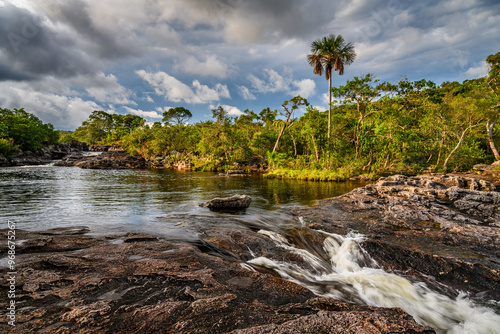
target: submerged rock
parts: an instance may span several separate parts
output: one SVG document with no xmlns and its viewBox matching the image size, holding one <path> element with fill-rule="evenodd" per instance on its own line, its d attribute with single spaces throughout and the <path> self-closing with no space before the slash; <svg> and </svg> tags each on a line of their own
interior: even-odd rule
<svg viewBox="0 0 500 334">
<path fill-rule="evenodd" d="M 252 201 L 251 197 L 247 195 L 235 195 L 225 198 L 215 198 L 205 203 L 200 204 L 201 207 L 205 207 L 216 210 L 221 209 L 245 209 L 249 207 Z"/>
</svg>

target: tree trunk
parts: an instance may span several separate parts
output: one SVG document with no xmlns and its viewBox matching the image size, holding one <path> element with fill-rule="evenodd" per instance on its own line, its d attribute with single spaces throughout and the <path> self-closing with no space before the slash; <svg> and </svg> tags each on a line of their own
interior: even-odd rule
<svg viewBox="0 0 500 334">
<path fill-rule="evenodd" d="M 330 72 L 329 81 L 329 104 L 328 121 L 328 139 L 330 138 L 331 130 L 331 107 L 332 91 L 331 93 L 332 81 L 331 76 L 332 74 Z"/>
<path fill-rule="evenodd" d="M 278 137 L 272 152 L 274 153 L 277 150 L 280 139 L 282 136 L 284 132 L 286 125 L 284 125 L 280 130 Z"/>
<path fill-rule="evenodd" d="M 296 158 L 297 154 L 297 151 L 296 142 L 293 135 L 292 136 L 291 135 L 294 147 L 294 155 Z"/>
<path fill-rule="evenodd" d="M 500 160 L 500 155 L 495 145 L 493 138 L 493 132 L 494 128 L 500 117 L 500 114 L 498 114 L 494 122 L 493 121 L 491 125 L 489 120 L 487 120 L 487 125 L 486 123 L 487 132 L 488 136 L 487 137 L 490 147 L 494 155 L 496 160 Z"/>
<path fill-rule="evenodd" d="M 462 144 L 466 133 L 470 128 L 469 126 L 468 128 L 463 131 L 461 135 L 458 143 L 455 147 L 450 153 L 445 160 L 443 165 L 443 169 L 446 173 L 446 168 L 449 160 L 451 157 Z"/>
<path fill-rule="evenodd" d="M 313 146 L 315 150 L 316 156 L 316 160 L 319 161 L 319 154 L 315 140 L 315 138 L 314 134 L 311 134 L 313 145 Z"/>
</svg>

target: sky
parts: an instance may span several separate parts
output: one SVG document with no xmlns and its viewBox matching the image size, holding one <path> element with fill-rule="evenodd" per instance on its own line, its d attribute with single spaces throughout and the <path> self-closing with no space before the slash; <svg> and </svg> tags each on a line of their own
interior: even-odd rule
<svg viewBox="0 0 500 334">
<path fill-rule="evenodd" d="M 312 41 L 331 34 L 342 35 L 347 42 L 353 42 L 357 56 L 353 63 L 345 67 L 344 75 L 333 74 L 333 86 L 340 86 L 350 79 L 370 73 L 382 81 L 396 82 L 406 77 L 410 80 L 428 79 L 440 84 L 445 81 L 459 81 L 486 76 L 487 68 L 484 58 L 500 51 L 500 1 L 495 0 L 167 0 L 0 0 L 0 108 L 23 108 L 58 129 L 74 130 L 96 109 L 111 113 L 140 115 L 150 122 L 161 121 L 163 111 L 182 105 L 193 113 L 192 123 L 212 119 L 212 109 L 222 106 L 231 115 L 237 116 L 247 109 L 258 112 L 267 107 L 279 110 L 283 102 L 297 95 L 307 98 L 310 104 L 321 110 L 327 109 L 328 81 L 314 73 L 306 58 Z"/>
</svg>

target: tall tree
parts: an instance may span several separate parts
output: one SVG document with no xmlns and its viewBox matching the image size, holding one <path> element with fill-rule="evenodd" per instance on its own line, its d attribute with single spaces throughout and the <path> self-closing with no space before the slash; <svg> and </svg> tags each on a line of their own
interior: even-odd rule
<svg viewBox="0 0 500 334">
<path fill-rule="evenodd" d="M 175 119 L 177 121 L 177 125 L 179 125 L 185 123 L 188 119 L 192 117 L 192 113 L 187 109 L 183 107 L 175 107 L 163 112 L 163 122 L 169 123 L 170 122 Z"/>
<path fill-rule="evenodd" d="M 332 71 L 338 71 L 340 76 L 344 74 L 344 65 L 349 65 L 354 61 L 356 54 L 352 43 L 347 43 L 341 35 L 334 36 L 333 34 L 311 42 L 311 52 L 307 57 L 309 64 L 314 67 L 314 74 L 322 76 L 324 72 L 327 81 L 328 79 L 329 87 L 329 101 L 328 124 L 328 138 L 330 138 L 331 122 L 331 103 Z"/>
<path fill-rule="evenodd" d="M 487 78 L 487 83 L 493 93 L 491 98 L 493 106 L 489 109 L 494 111 L 491 117 L 488 118 L 486 126 L 487 132 L 487 138 L 491 148 L 496 160 L 500 160 L 500 155 L 493 139 L 493 133 L 494 129 L 498 122 L 500 118 L 500 52 L 490 55 L 486 58 L 486 62 L 487 62 L 490 68 L 489 74 Z"/>
<path fill-rule="evenodd" d="M 294 124 L 296 120 L 295 115 L 295 111 L 301 106 L 307 106 L 309 105 L 308 101 L 300 96 L 296 96 L 293 98 L 289 100 L 291 101 L 286 101 L 282 104 L 283 110 L 280 114 L 286 119 L 282 120 L 277 120 L 273 123 L 279 130 L 278 138 L 277 139 L 272 152 L 274 153 L 277 149 L 281 138 L 285 130 L 290 127 Z M 291 104 L 291 107 L 288 105 Z"/>
</svg>

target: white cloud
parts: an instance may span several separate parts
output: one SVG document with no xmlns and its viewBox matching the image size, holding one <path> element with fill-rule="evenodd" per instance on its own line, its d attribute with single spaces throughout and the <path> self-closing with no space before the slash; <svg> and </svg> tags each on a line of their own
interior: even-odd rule
<svg viewBox="0 0 500 334">
<path fill-rule="evenodd" d="M 465 71 L 465 75 L 470 78 L 477 78 L 484 77 L 488 75 L 488 68 L 487 63 L 484 61 L 475 66 L 471 67 Z"/>
<path fill-rule="evenodd" d="M 71 86 L 85 89 L 90 96 L 100 102 L 118 104 L 137 104 L 130 99 L 132 91 L 124 87 L 118 83 L 118 79 L 112 74 L 107 74 L 101 72 L 94 75 L 78 76 L 67 80 L 68 84 Z"/>
<path fill-rule="evenodd" d="M 138 109 L 134 109 L 125 106 L 124 108 L 130 113 L 135 115 L 148 118 L 151 118 L 160 119 L 164 117 L 157 112 L 155 111 L 145 111 Z"/>
<path fill-rule="evenodd" d="M 31 87 L 21 83 L 11 82 L 2 82 L 0 85 L 0 106 L 7 108 L 23 108 L 28 112 L 33 114 L 40 118 L 43 122 L 53 124 L 56 129 L 74 129 L 82 124 L 94 110 L 103 110 L 103 108 L 93 101 L 84 100 L 79 97 L 65 96 L 47 92 L 34 91 Z"/>
<path fill-rule="evenodd" d="M 293 85 L 297 87 L 297 90 L 292 94 L 296 95 L 299 95 L 304 98 L 308 98 L 313 95 L 315 94 L 316 83 L 311 79 L 303 79 L 305 80 L 297 81 L 293 82 Z"/>
<path fill-rule="evenodd" d="M 309 98 L 310 96 L 314 95 L 316 86 L 315 82 L 311 79 L 297 80 L 294 79 L 292 73 L 285 68 L 283 76 L 276 71 L 271 69 L 264 69 L 264 79 L 257 78 L 254 74 L 249 75 L 249 80 L 251 81 L 252 87 L 261 93 L 273 93 L 284 92 L 293 95 L 300 95 L 305 98 Z"/>
<path fill-rule="evenodd" d="M 237 116 L 239 116 L 243 114 L 243 112 L 238 108 L 234 106 L 226 105 L 219 105 L 217 106 L 213 105 L 209 105 L 210 109 L 214 109 L 220 106 L 226 111 L 228 115 Z M 206 115 L 204 116 L 211 117 L 207 115 Z"/>
<path fill-rule="evenodd" d="M 215 55 L 212 54 L 205 57 L 204 61 L 199 60 L 193 56 L 186 57 L 181 63 L 176 64 L 176 69 L 184 71 L 186 73 L 197 75 L 206 76 L 212 76 L 220 78 L 224 78 L 227 77 L 229 71 L 229 67 Z"/>
<path fill-rule="evenodd" d="M 229 115 L 238 116 L 242 115 L 243 113 L 239 108 L 232 106 L 226 105 L 222 105 L 223 108 L 227 111 Z"/>
<path fill-rule="evenodd" d="M 251 93 L 248 87 L 244 86 L 238 86 L 239 93 L 242 98 L 246 100 L 256 100 L 256 99 L 255 95 Z"/>
<path fill-rule="evenodd" d="M 156 94 L 163 97 L 167 100 L 178 103 L 181 102 L 192 104 L 202 104 L 220 100 L 222 98 L 230 98 L 230 94 L 226 85 L 218 84 L 213 88 L 201 84 L 198 80 L 194 80 L 192 84 L 192 88 L 166 73 L 162 71 L 159 71 L 155 73 L 149 73 L 143 70 L 138 70 L 136 74 L 150 84 L 154 89 Z"/>
</svg>

